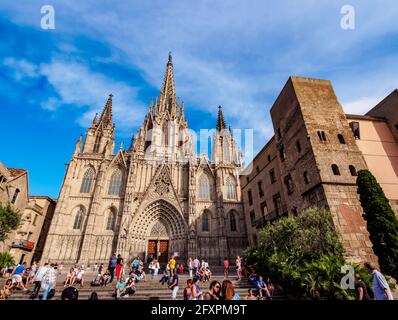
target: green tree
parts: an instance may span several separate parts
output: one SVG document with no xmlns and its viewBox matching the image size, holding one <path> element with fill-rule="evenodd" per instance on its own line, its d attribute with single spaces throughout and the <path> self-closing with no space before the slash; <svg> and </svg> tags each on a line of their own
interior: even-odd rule
<svg viewBox="0 0 398 320">
<path fill-rule="evenodd" d="M 375 178 L 369 170 L 359 170 L 357 179 L 358 191 L 360 197 L 360 201 L 364 211 L 364 218 L 367 222 L 367 226 L 373 246 L 373 250 L 378 257 L 380 268 L 382 272 L 393 277 L 398 281 L 398 221 L 392 208 L 381 187 Z"/>
<path fill-rule="evenodd" d="M 15 264 L 14 260 L 12 255 L 7 252 L 3 252 L 1 253 L 0 254 L 0 270 L 1 270 L 6 267 L 10 266 L 14 266 Z"/>
<path fill-rule="evenodd" d="M 0 203 L 0 242 L 2 242 L 7 238 L 7 234 L 11 231 L 16 229 L 20 226 L 21 222 L 21 215 L 18 210 L 13 208 L 10 204 L 6 204 L 8 205 L 4 206 Z"/>
<path fill-rule="evenodd" d="M 310 208 L 300 213 L 295 217 L 284 217 L 268 225 L 259 232 L 259 245 L 246 251 L 245 256 L 247 263 L 253 265 L 258 273 L 273 279 L 274 283 L 280 284 L 290 298 L 329 299 L 355 299 L 355 291 L 348 289 L 343 289 L 340 284 L 342 278 L 341 267 L 348 264 L 343 257 L 344 251 L 343 246 L 333 224 L 330 212 L 324 209 Z M 359 270 L 358 266 L 353 265 L 354 269 Z"/>
</svg>

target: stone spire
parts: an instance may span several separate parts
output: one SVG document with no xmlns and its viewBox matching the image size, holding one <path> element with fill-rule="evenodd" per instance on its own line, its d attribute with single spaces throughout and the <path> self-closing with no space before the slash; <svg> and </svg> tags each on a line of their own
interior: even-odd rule
<svg viewBox="0 0 398 320">
<path fill-rule="evenodd" d="M 178 116 L 178 107 L 176 101 L 176 95 L 174 81 L 173 66 L 171 53 L 169 53 L 168 61 L 163 83 L 160 95 L 159 108 L 161 112 L 168 110 L 171 115 Z"/>
<path fill-rule="evenodd" d="M 102 123 L 104 127 L 112 126 L 112 99 L 113 95 L 111 93 L 105 105 L 100 118 L 98 122 L 98 125 Z"/>
<path fill-rule="evenodd" d="M 186 121 L 185 120 L 185 105 L 183 100 L 182 102 L 180 112 L 180 122 Z"/>
<path fill-rule="evenodd" d="M 216 127 L 217 131 L 222 131 L 220 130 L 226 129 L 226 124 L 223 115 L 222 111 L 222 107 L 220 105 L 218 108 L 218 114 L 217 123 Z"/>
</svg>

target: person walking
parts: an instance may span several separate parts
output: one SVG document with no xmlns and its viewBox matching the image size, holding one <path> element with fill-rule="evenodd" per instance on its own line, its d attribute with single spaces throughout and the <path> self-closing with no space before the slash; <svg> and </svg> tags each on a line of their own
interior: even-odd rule
<svg viewBox="0 0 398 320">
<path fill-rule="evenodd" d="M 189 257 L 188 263 L 189 273 L 189 277 L 192 278 L 193 276 L 193 261 L 191 257 Z"/>
<path fill-rule="evenodd" d="M 154 267 L 153 271 L 154 269 L 153 277 L 157 277 L 160 267 L 159 261 L 156 258 L 154 261 Z"/>
<path fill-rule="evenodd" d="M 242 270 L 241 259 L 238 255 L 236 258 L 236 264 L 237 280 L 239 281 L 241 280 Z"/>
<path fill-rule="evenodd" d="M 356 273 L 355 276 L 355 288 L 357 292 L 358 296 L 357 295 L 357 300 L 368 300 L 370 299 L 368 293 L 366 284 L 363 282 L 359 273 Z"/>
<path fill-rule="evenodd" d="M 370 262 L 366 262 L 364 265 L 368 272 L 372 274 L 372 284 L 374 295 L 376 300 L 393 300 L 393 298 L 392 293 L 387 281 L 386 280 L 382 273 L 375 268 Z"/>
<path fill-rule="evenodd" d="M 117 260 L 116 253 L 114 253 L 111 257 L 109 261 L 108 269 L 111 275 L 110 282 L 111 284 L 114 278 L 115 269 L 117 264 Z"/>
<path fill-rule="evenodd" d="M 57 278 L 57 273 L 54 267 L 56 266 L 53 264 L 51 264 L 49 268 L 47 270 L 43 278 L 44 290 L 42 300 L 47 300 L 50 292 L 51 290 L 55 289 Z"/>
<path fill-rule="evenodd" d="M 34 287 L 31 299 L 33 299 L 37 298 L 42 285 L 42 283 L 44 276 L 46 273 L 49 267 L 48 263 L 44 263 L 44 265 L 39 267 L 35 275 L 33 280 L 34 282 Z"/>
<path fill-rule="evenodd" d="M 29 276 L 27 280 L 27 285 L 29 284 L 33 284 L 33 280 L 37 271 L 38 267 L 38 263 L 37 265 L 36 261 L 33 261 L 33 262 L 30 268 Z"/>
<path fill-rule="evenodd" d="M 170 273 L 170 277 L 172 277 L 174 273 L 174 272 L 176 269 L 176 261 L 174 257 L 175 256 L 172 256 L 169 262 Z"/>
<path fill-rule="evenodd" d="M 193 272 L 195 276 L 199 268 L 200 262 L 196 256 L 193 263 L 194 266 L 193 271 Z"/>
<path fill-rule="evenodd" d="M 172 272 L 172 280 L 169 286 L 168 286 L 172 291 L 172 300 L 176 300 L 177 295 L 179 287 L 179 277 L 176 269 L 174 268 Z"/>
</svg>

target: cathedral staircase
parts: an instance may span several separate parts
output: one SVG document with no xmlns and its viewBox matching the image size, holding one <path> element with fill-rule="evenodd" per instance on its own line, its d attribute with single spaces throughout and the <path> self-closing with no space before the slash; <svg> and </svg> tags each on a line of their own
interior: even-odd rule
<svg viewBox="0 0 398 320">
<path fill-rule="evenodd" d="M 135 294 L 128 297 L 121 298 L 121 300 L 171 300 L 171 290 L 167 289 L 167 284 L 161 285 L 159 281 L 162 275 L 158 275 L 154 280 L 148 277 L 147 281 L 142 281 L 136 284 L 137 289 Z M 96 291 L 100 300 L 114 300 L 115 279 L 112 285 L 109 285 L 105 287 L 91 287 L 90 282 L 95 275 L 91 272 L 87 272 L 85 279 L 86 282 L 82 288 L 79 284 L 75 286 L 79 291 L 79 300 L 87 300 L 92 292 Z M 245 279 L 236 282 L 234 275 L 228 278 L 234 282 L 236 293 L 243 299 L 247 294 L 249 288 L 255 288 Z M 65 278 L 65 273 L 59 276 L 56 288 L 56 292 L 53 300 L 60 300 L 63 287 L 63 281 Z M 186 280 L 189 278 L 187 272 L 183 275 L 180 275 L 180 288 L 177 296 L 177 300 L 183 300 L 183 291 L 186 285 Z M 19 290 L 14 292 L 8 299 L 13 300 L 28 300 L 31 293 L 24 293 Z M 286 299 L 281 290 L 275 290 L 273 300 L 279 300 Z M 212 277 L 212 280 L 218 280 L 221 284 L 224 279 L 220 273 L 218 273 Z M 208 281 L 205 285 L 201 284 L 202 291 L 205 292 L 208 290 L 209 284 Z M 0 280 L 0 285 L 2 286 L 5 280 Z M 33 285 L 29 285 L 29 289 L 33 290 Z M 43 294 L 41 290 L 40 295 Z"/>
</svg>

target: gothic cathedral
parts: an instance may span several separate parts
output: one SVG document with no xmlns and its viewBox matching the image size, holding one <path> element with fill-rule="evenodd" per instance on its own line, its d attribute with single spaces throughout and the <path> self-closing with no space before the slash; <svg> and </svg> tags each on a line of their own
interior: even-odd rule
<svg viewBox="0 0 398 320">
<path fill-rule="evenodd" d="M 176 252 L 181 262 L 190 257 L 203 257 L 213 264 L 221 264 L 224 257 L 232 259 L 247 247 L 247 234 L 239 181 L 239 173 L 243 166 L 240 153 L 233 138 L 232 131 L 227 129 L 221 108 L 219 107 L 217 125 L 211 136 L 211 157 L 204 155 L 196 155 L 196 146 L 185 117 L 184 104 L 176 98 L 172 59 L 169 55 L 164 81 L 159 97 L 150 104 L 149 111 L 136 135 L 132 137 L 130 148 L 124 151 L 122 145 L 115 154 L 114 132 L 115 128 L 112 118 L 112 94 L 108 99 L 100 117 L 95 117 L 83 140 L 80 136 L 72 158 L 67 168 L 57 205 L 44 250 L 43 261 L 56 262 L 66 264 L 83 263 L 87 265 L 107 262 L 112 253 L 121 254 L 127 262 L 137 255 L 144 259 L 151 253 L 161 262 L 165 262 Z"/>
</svg>

